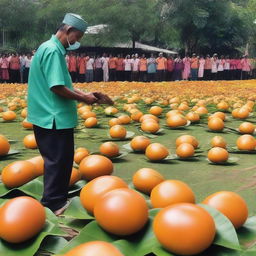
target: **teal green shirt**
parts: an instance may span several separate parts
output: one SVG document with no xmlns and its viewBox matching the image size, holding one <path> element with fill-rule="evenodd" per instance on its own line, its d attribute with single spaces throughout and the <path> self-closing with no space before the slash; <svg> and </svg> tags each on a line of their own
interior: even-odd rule
<svg viewBox="0 0 256 256">
<path fill-rule="evenodd" d="M 66 50 L 57 37 L 53 35 L 50 40 L 46 41 L 39 47 L 32 61 L 29 74 L 28 89 L 28 121 L 40 127 L 48 129 L 52 129 L 54 120 L 55 121 L 56 129 L 63 129 L 74 128 L 77 124 L 77 113 L 76 102 L 57 95 L 51 91 L 51 88 L 55 86 L 62 85 L 72 90 L 73 90 L 72 81 L 65 60 Z"/>
</svg>

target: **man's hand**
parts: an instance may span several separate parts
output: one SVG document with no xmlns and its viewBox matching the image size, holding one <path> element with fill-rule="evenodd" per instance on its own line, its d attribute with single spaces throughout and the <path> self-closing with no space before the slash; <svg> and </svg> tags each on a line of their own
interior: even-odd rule
<svg viewBox="0 0 256 256">
<path fill-rule="evenodd" d="M 107 95 L 100 92 L 94 92 L 93 94 L 97 99 L 97 103 L 100 104 L 104 104 L 113 105 L 114 103 Z"/>
<path fill-rule="evenodd" d="M 93 93 L 84 93 L 80 95 L 84 98 L 84 102 L 87 104 L 91 105 L 97 102 L 98 102 L 98 98 L 96 97 L 95 96 Z"/>
</svg>

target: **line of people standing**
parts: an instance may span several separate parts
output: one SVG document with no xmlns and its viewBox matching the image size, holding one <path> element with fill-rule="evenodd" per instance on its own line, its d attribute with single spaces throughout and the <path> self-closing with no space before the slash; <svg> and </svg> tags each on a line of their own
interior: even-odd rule
<svg viewBox="0 0 256 256">
<path fill-rule="evenodd" d="M 103 81 L 139 81 L 144 82 L 165 81 L 188 80 L 235 80 L 256 78 L 256 63 L 255 59 L 248 59 L 248 55 L 241 58 L 233 58 L 221 56 L 219 59 L 216 53 L 211 58 L 209 54 L 205 57 L 192 54 L 191 58 L 188 54 L 182 59 L 178 54 L 175 58 L 171 56 L 164 57 L 160 52 L 157 58 L 152 54 L 147 59 L 144 53 L 139 58 L 139 54 L 128 55 L 124 58 L 120 53 L 116 56 L 103 54 L 102 56 L 98 55 L 94 58 L 83 53 L 78 56 L 72 52 L 66 58 L 68 68 L 73 82 L 90 82 L 94 81 L 98 82 Z"/>
<path fill-rule="evenodd" d="M 0 82 L 11 83 L 27 83 L 28 81 L 29 71 L 31 63 L 33 57 L 31 53 L 24 55 L 26 54 L 19 55 L 15 53 L 11 54 L 4 54 L 0 55 Z"/>
</svg>

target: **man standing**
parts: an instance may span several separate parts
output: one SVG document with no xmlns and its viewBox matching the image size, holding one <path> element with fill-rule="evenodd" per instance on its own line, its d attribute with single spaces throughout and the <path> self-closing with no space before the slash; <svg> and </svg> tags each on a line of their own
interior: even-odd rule
<svg viewBox="0 0 256 256">
<path fill-rule="evenodd" d="M 165 57 L 163 57 L 163 53 L 159 53 L 159 57 L 156 59 L 157 67 L 157 71 L 158 81 L 160 82 L 164 81 L 166 68 L 167 68 L 167 61 Z"/>
<path fill-rule="evenodd" d="M 68 205 L 68 186 L 72 170 L 74 153 L 74 137 L 73 130 L 77 123 L 77 113 L 75 100 L 91 104 L 95 103 L 102 104 L 114 104 L 108 96 L 97 92 L 93 93 L 85 93 L 73 88 L 71 78 L 65 60 L 66 50 L 74 50 L 80 47 L 79 42 L 84 34 L 87 24 L 79 15 L 68 13 L 65 17 L 62 24 L 58 29 L 57 33 L 39 47 L 31 63 L 28 86 L 28 119 L 34 126 L 34 132 L 39 150 L 44 160 L 44 192 L 41 201 L 43 205 L 51 209 L 57 215 L 62 214 Z"/>
</svg>

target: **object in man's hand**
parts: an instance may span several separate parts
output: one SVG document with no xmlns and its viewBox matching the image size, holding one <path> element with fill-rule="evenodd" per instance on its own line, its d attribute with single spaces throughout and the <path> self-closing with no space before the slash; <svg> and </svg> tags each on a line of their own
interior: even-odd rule
<svg viewBox="0 0 256 256">
<path fill-rule="evenodd" d="M 113 105 L 114 103 L 108 96 L 100 92 L 94 92 L 93 95 L 98 99 L 97 102 L 99 104 L 104 104 Z"/>
</svg>

